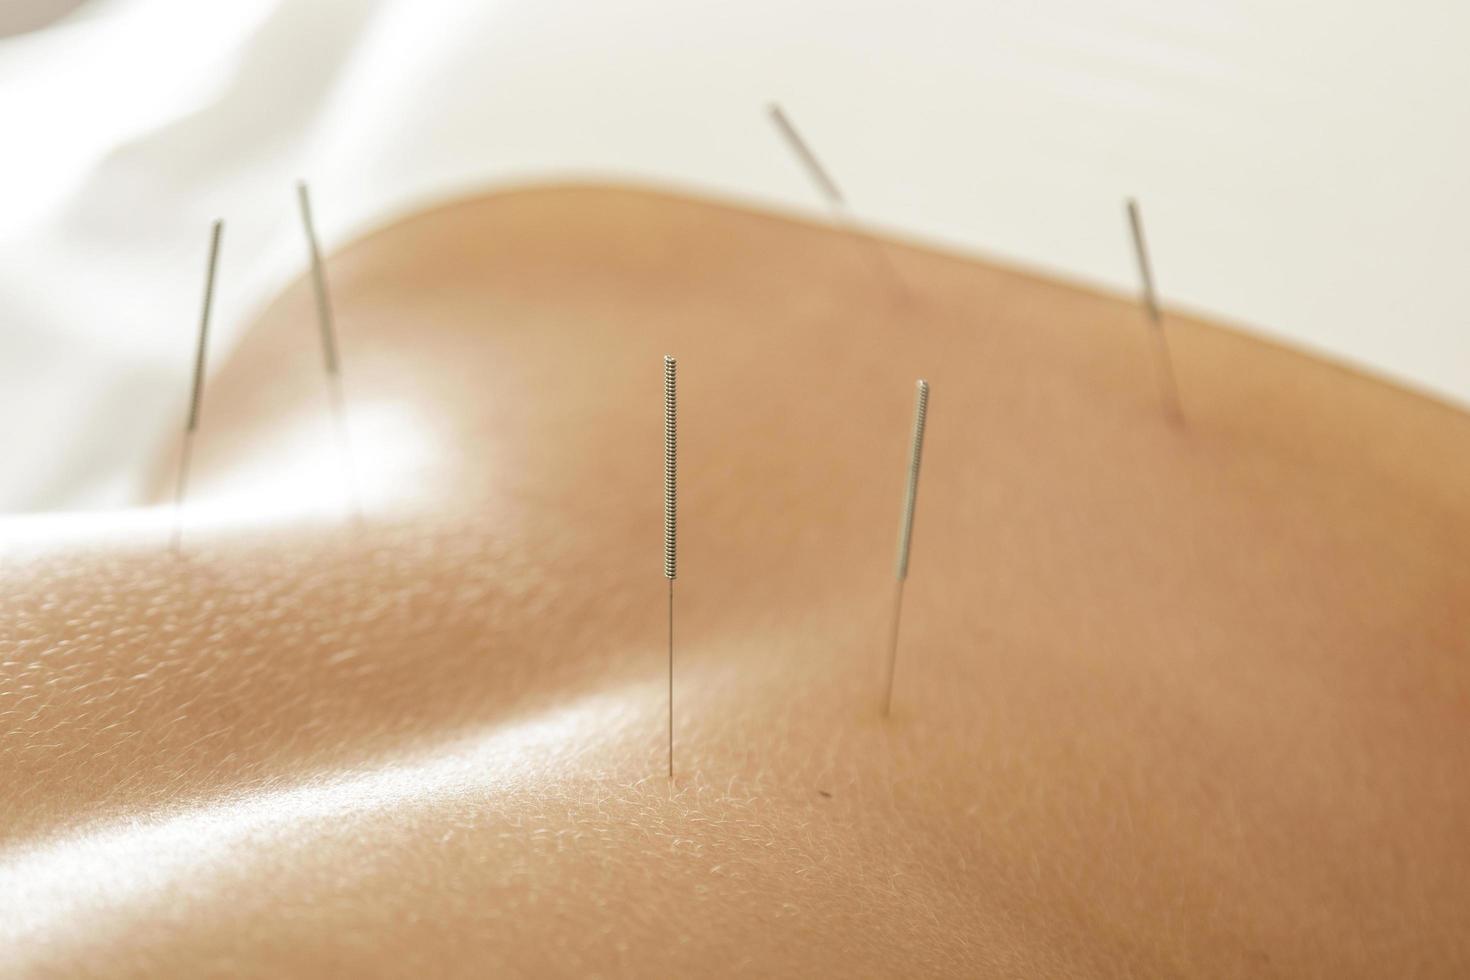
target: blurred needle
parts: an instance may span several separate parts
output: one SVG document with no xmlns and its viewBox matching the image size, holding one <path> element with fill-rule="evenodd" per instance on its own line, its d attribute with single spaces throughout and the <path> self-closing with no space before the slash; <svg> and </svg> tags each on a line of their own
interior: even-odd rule
<svg viewBox="0 0 1470 980">
<path fill-rule="evenodd" d="M 313 220 L 307 184 L 300 180 L 297 185 L 299 206 L 310 255 L 312 278 L 324 358 L 328 389 L 345 486 L 350 499 L 355 522 L 360 525 L 363 520 L 363 511 L 347 417 L 333 311 Z"/>
<path fill-rule="evenodd" d="M 199 421 L 205 372 L 208 329 L 212 305 L 215 278 L 224 222 L 217 219 L 212 228 L 202 312 L 195 358 L 190 405 L 184 431 L 181 454 L 177 477 L 174 506 L 175 520 L 172 548 L 176 554 L 181 552 L 183 529 L 183 509 L 186 497 L 194 440 Z"/>
<path fill-rule="evenodd" d="M 897 298 L 906 298 L 908 293 L 903 280 L 882 244 L 865 230 L 852 214 L 838 186 L 778 103 L 769 103 L 768 113 L 774 125 L 830 207 L 837 222 L 846 228 L 862 246 L 864 253 L 872 263 L 880 269 L 880 274 L 888 278 Z"/>
<path fill-rule="evenodd" d="M 1142 283 L 1142 299 L 1155 349 L 1156 369 L 1165 419 L 1182 426 L 1184 420 L 1173 361 L 1156 296 L 1151 266 L 1146 246 L 1140 211 L 1135 199 L 1130 198 L 1125 201 L 1136 258 Z"/>
<path fill-rule="evenodd" d="M 677 573 L 677 361 L 671 356 L 665 355 L 663 362 L 664 366 L 664 573 L 668 583 L 668 775 L 671 782 L 674 777 L 673 744 L 674 729 L 673 724 L 674 698 L 673 679 L 674 657 L 673 624 L 674 620 L 674 583 Z"/>
</svg>

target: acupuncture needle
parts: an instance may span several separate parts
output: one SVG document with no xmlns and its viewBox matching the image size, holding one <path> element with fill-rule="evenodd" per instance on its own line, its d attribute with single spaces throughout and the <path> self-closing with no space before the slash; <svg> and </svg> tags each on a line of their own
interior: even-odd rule
<svg viewBox="0 0 1470 980">
<path fill-rule="evenodd" d="M 889 641 L 887 676 L 883 714 L 886 718 L 891 712 L 904 588 L 909 568 L 911 543 L 930 387 L 927 381 L 921 379 L 916 382 L 915 405 L 910 448 L 907 480 L 899 533 L 895 572 L 896 581 Z"/>
<path fill-rule="evenodd" d="M 360 525 L 364 518 L 347 415 L 335 321 L 312 213 L 308 187 L 305 181 L 298 181 L 297 188 L 299 207 L 310 258 L 313 287 L 324 360 L 325 373 L 345 487 L 350 499 L 355 522 Z"/>
<path fill-rule="evenodd" d="M 870 262 L 881 268 L 880 274 L 888 278 L 897 296 L 903 298 L 907 296 L 907 290 L 890 257 L 879 241 L 869 234 L 852 213 L 844 196 L 835 181 L 779 104 L 768 103 L 768 113 L 775 127 L 828 205 L 836 221 L 853 235 Z"/>
<path fill-rule="evenodd" d="M 671 782 L 674 777 L 674 688 L 673 684 L 674 662 L 674 584 L 677 574 L 677 365 L 675 357 L 665 355 L 663 359 L 664 375 L 663 383 L 664 397 L 664 574 L 668 583 L 668 777 Z"/>
<path fill-rule="evenodd" d="M 174 530 L 171 549 L 177 554 L 181 553 L 183 530 L 183 510 L 186 499 L 194 441 L 200 417 L 206 363 L 207 341 L 217 266 L 224 222 L 218 219 L 213 222 L 207 266 L 205 288 L 194 365 L 190 403 L 183 436 L 174 500 Z"/>
<path fill-rule="evenodd" d="M 1142 284 L 1141 299 L 1149 325 L 1155 351 L 1156 371 L 1165 418 L 1172 423 L 1183 425 L 1184 420 L 1172 355 L 1165 332 L 1155 290 L 1153 275 L 1143 230 L 1140 210 L 1135 199 L 1127 198 L 1126 207 L 1136 259 Z"/>
</svg>

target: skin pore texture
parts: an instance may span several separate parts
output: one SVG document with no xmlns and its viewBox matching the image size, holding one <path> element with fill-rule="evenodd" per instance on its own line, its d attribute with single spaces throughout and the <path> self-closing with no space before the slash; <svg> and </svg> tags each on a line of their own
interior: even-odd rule
<svg viewBox="0 0 1470 980">
<path fill-rule="evenodd" d="M 332 255 L 328 268 L 342 340 L 363 525 L 335 505 L 308 518 L 268 517 L 274 487 L 335 478 L 312 297 L 304 277 L 270 306 L 208 381 L 182 556 L 169 553 L 167 507 L 146 533 L 7 550 L 0 610 L 0 974 L 37 977 L 258 975 L 683 976 L 1456 976 L 1470 970 L 1470 562 L 1470 419 L 1449 407 L 1210 323 L 1168 317 L 1188 426 L 1164 421 L 1138 304 L 990 265 L 889 242 L 899 287 L 848 234 L 721 204 L 626 188 L 552 187 L 493 194 L 412 216 Z M 660 572 L 663 354 L 680 358 L 680 576 L 676 585 L 676 782 L 666 779 L 666 583 Z M 891 719 L 881 716 L 882 681 L 915 378 L 933 386 Z M 171 486 L 175 450 L 160 447 L 159 500 Z"/>
</svg>

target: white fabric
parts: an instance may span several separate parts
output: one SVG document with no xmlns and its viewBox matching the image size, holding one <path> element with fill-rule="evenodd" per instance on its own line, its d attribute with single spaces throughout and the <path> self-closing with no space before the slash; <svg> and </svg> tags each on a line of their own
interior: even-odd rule
<svg viewBox="0 0 1470 980">
<path fill-rule="evenodd" d="M 865 222 L 1121 289 L 1135 288 L 1121 198 L 1141 198 L 1161 292 L 1170 303 L 1223 316 L 1460 400 L 1470 393 L 1470 156 L 1470 6 L 1457 0 L 1267 2 L 1263 0 L 972 0 L 968 2 L 587 0 L 231 0 L 96 0 L 53 27 L 0 41 L 0 117 L 5 123 L 0 219 L 1 510 L 113 507 L 136 502 L 146 462 L 176 441 L 183 414 L 210 219 L 227 219 L 212 358 L 218 365 L 242 326 L 305 260 L 291 189 L 298 175 L 311 179 L 319 227 L 329 248 L 424 202 L 495 184 L 587 175 L 661 182 L 815 212 L 821 203 L 766 121 L 764 103 L 779 98 L 834 174 Z"/>
</svg>

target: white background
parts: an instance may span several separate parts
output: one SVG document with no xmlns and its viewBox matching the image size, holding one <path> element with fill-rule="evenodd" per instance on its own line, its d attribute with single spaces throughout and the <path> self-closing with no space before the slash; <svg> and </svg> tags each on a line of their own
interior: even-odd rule
<svg viewBox="0 0 1470 980">
<path fill-rule="evenodd" d="M 575 176 L 631 177 L 817 213 L 821 203 L 764 118 L 765 102 L 779 99 L 829 166 L 862 220 L 918 238 L 1130 291 L 1135 281 L 1120 201 L 1129 193 L 1141 198 L 1161 291 L 1169 303 L 1221 316 L 1464 403 L 1470 397 L 1470 5 L 1460 0 L 1234 0 L 962 0 L 911 2 L 624 0 L 380 0 L 95 0 L 51 26 L 0 41 L 0 382 L 1 510 L 121 507 L 136 502 L 146 462 L 176 441 L 183 416 L 210 219 L 227 218 L 212 360 L 220 364 L 243 325 L 305 261 L 291 185 L 299 175 L 312 180 L 319 228 L 329 248 L 429 201 L 501 183 Z"/>
</svg>

